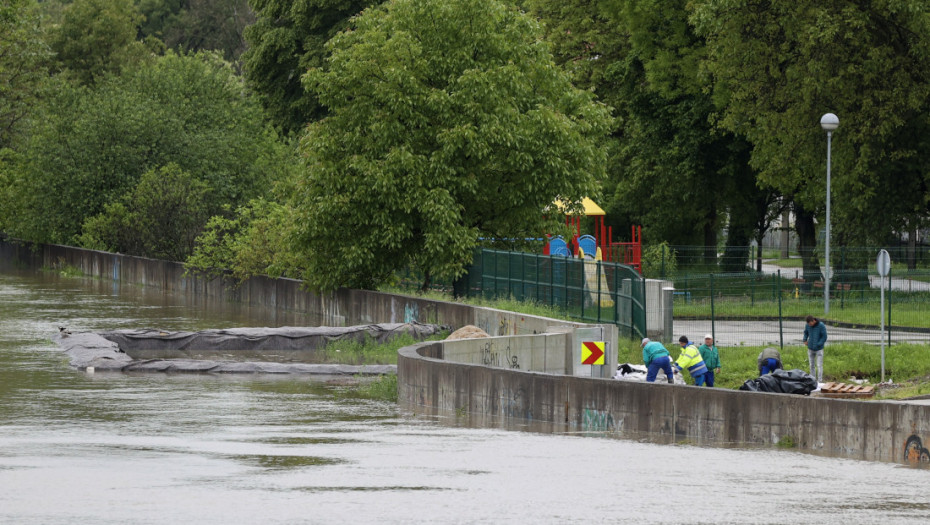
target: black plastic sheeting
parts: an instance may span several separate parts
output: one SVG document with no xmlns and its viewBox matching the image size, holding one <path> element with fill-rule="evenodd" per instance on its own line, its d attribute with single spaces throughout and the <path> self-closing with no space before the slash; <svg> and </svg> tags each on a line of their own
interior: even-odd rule
<svg viewBox="0 0 930 525">
<path fill-rule="evenodd" d="M 216 351 L 305 350 L 325 347 L 330 342 L 347 339 L 362 342 L 369 340 L 385 343 L 402 334 L 412 335 L 417 341 L 439 333 L 443 328 L 438 325 L 415 323 L 383 323 L 344 327 L 291 327 L 269 328 L 243 328 L 204 330 L 196 332 L 170 332 L 154 330 L 122 330 L 99 333 L 102 337 L 117 344 L 119 348 L 131 354 L 135 350 L 171 350 L 207 349 Z"/>
<path fill-rule="evenodd" d="M 763 375 L 758 378 L 747 380 L 738 390 L 749 391 L 808 395 L 816 389 L 818 385 L 816 379 L 809 374 L 799 369 L 785 370 L 779 369 L 770 374 Z"/>
<path fill-rule="evenodd" d="M 331 375 L 378 375 L 396 372 L 396 365 L 365 365 L 323 364 L 300 362 L 275 362 L 246 360 L 261 353 L 265 356 L 304 352 L 323 347 L 329 342 L 342 339 L 388 341 L 397 335 L 408 334 L 420 341 L 443 330 L 442 326 L 413 323 L 385 323 L 349 327 L 275 328 L 245 328 L 191 332 L 172 332 L 153 330 L 125 330 L 101 333 L 59 333 L 53 338 L 69 356 L 71 366 L 83 370 L 131 372 L 244 373 Z M 207 352 L 222 352 L 233 359 L 192 359 L 140 358 L 136 356 L 157 352 L 194 354 L 196 350 Z"/>
</svg>

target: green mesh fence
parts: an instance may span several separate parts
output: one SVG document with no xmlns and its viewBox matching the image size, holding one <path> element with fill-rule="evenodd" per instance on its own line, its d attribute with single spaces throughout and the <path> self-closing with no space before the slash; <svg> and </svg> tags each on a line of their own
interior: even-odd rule
<svg viewBox="0 0 930 525">
<path fill-rule="evenodd" d="M 829 313 L 825 313 L 824 281 L 805 279 L 800 269 L 777 269 L 771 272 L 719 273 L 700 275 L 685 275 L 675 279 L 674 306 L 674 333 L 695 334 L 694 339 L 705 333 L 712 333 L 721 345 L 783 345 L 802 344 L 806 316 L 811 315 L 823 321 L 828 328 L 829 342 L 863 342 L 879 345 L 882 338 L 881 326 L 884 319 L 886 342 L 930 343 L 930 270 L 894 270 L 884 279 L 876 275 L 873 268 L 834 272 L 830 287 Z M 885 288 L 883 311 L 880 286 L 883 280 Z"/>
<path fill-rule="evenodd" d="M 590 322 L 617 324 L 621 336 L 634 338 L 645 337 L 646 329 L 645 300 L 645 281 L 640 274 L 630 267 L 620 264 L 556 256 L 539 255 L 530 253 L 484 249 L 476 253 L 474 262 L 469 272 L 469 295 L 479 295 L 487 299 L 511 297 L 516 300 L 546 305 L 561 310 L 569 317 Z"/>
</svg>

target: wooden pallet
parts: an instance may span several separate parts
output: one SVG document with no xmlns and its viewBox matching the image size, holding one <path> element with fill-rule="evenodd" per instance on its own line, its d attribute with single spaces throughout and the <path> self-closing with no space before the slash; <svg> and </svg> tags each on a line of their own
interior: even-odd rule
<svg viewBox="0 0 930 525">
<path fill-rule="evenodd" d="M 822 384 L 819 394 L 821 397 L 840 398 L 870 398 L 874 396 L 874 387 L 840 383 L 829 382 Z"/>
</svg>

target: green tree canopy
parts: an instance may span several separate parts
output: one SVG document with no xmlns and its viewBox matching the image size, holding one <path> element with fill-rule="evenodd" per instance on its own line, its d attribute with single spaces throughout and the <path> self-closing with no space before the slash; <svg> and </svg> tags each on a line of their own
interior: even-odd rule
<svg viewBox="0 0 930 525">
<path fill-rule="evenodd" d="M 211 188 L 206 208 L 210 214 L 219 213 L 223 204 L 238 205 L 264 191 L 283 151 L 273 132 L 262 121 L 261 107 L 246 91 L 231 67 L 214 54 L 178 55 L 171 53 L 118 76 L 105 77 L 92 88 L 62 84 L 31 131 L 31 136 L 14 169 L 4 170 L 8 179 L 1 189 L 4 205 L 0 211 L 0 228 L 20 238 L 43 242 L 74 243 L 85 220 L 104 211 L 104 205 L 118 201 L 134 189 L 143 173 L 172 163 Z"/>
<path fill-rule="evenodd" d="M 326 53 L 325 44 L 334 35 L 348 25 L 348 20 L 367 6 L 376 4 L 378 0 L 250 0 L 250 4 L 258 16 L 256 22 L 244 30 L 248 48 L 242 56 L 246 78 L 259 96 L 274 125 L 287 134 L 299 131 L 310 122 L 321 117 L 324 111 L 314 94 L 306 91 L 301 83 L 301 77 L 310 68 L 323 66 Z"/>
<path fill-rule="evenodd" d="M 193 252 L 195 240 L 202 230 L 208 218 L 207 206 L 210 189 L 204 182 L 195 179 L 172 163 L 162 168 L 150 170 L 143 174 L 134 188 L 119 200 L 105 205 L 104 212 L 86 220 L 80 242 L 84 247 L 182 262 Z"/>
<path fill-rule="evenodd" d="M 805 210 L 824 210 L 826 135 L 819 125 L 820 116 L 830 111 L 839 115 L 841 123 L 833 138 L 833 214 L 841 239 L 854 242 L 881 241 L 893 230 L 902 231 L 928 212 L 928 163 L 930 156 L 930 4 L 915 0 L 887 0 L 879 2 L 813 1 L 782 2 L 737 0 L 704 0 L 697 3 L 691 21 L 708 42 L 707 67 L 714 77 L 714 91 L 725 127 L 747 138 L 753 145 L 751 161 L 762 182 L 793 198 Z"/>
<path fill-rule="evenodd" d="M 68 72 L 84 84 L 91 84 L 95 79 L 107 74 L 118 72 L 124 67 L 137 63 L 149 54 L 145 46 L 137 39 L 139 26 L 143 19 L 132 0 L 77 0 L 63 8 L 61 24 L 52 32 L 51 48 L 55 51 L 59 67 Z"/>
<path fill-rule="evenodd" d="M 33 105 L 37 102 L 39 89 L 47 76 L 45 61 L 51 56 L 40 25 L 37 7 L 33 0 L 4 0 L 0 5 L 0 148 L 9 147 Z"/>
<path fill-rule="evenodd" d="M 607 109 L 570 83 L 569 76 L 556 66 L 535 20 L 495 0 L 394 0 L 355 17 L 353 27 L 331 40 L 329 68 L 309 71 L 305 81 L 331 113 L 311 126 L 302 141 L 307 173 L 297 185 L 293 206 L 298 217 L 294 245 L 306 255 L 307 267 L 304 278 L 313 289 L 331 289 L 338 286 L 369 287 L 388 279 L 395 270 L 413 264 L 429 276 L 459 277 L 480 238 L 533 237 L 559 229 L 560 213 L 543 214 L 557 196 L 573 203 L 592 193 L 605 159 L 600 143 L 610 124 Z"/>
</svg>

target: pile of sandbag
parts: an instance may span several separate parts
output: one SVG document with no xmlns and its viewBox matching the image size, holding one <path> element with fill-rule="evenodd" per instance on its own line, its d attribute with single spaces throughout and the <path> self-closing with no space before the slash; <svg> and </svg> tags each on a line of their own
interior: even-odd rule
<svg viewBox="0 0 930 525">
<path fill-rule="evenodd" d="M 746 381 L 738 390 L 751 391 L 808 395 L 818 388 L 818 384 L 815 378 L 809 374 L 799 369 L 787 370 L 780 369 L 768 374 Z"/>
</svg>

